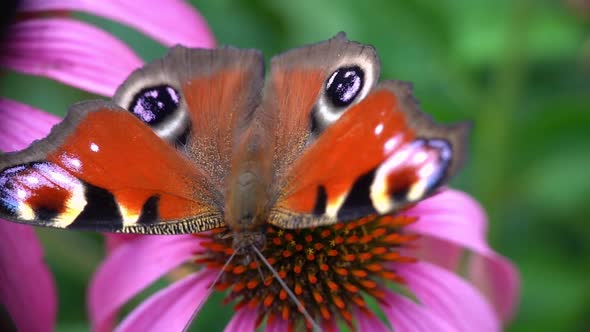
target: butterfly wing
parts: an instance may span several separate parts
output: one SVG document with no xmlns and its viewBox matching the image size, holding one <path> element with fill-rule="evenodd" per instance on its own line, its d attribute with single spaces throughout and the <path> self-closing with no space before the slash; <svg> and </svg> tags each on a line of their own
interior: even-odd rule
<svg viewBox="0 0 590 332">
<path fill-rule="evenodd" d="M 360 46 L 339 35 L 327 42 L 321 44 L 324 62 L 333 57 L 338 64 L 321 80 L 314 99 L 302 109 L 283 107 L 277 107 L 266 111 L 288 114 L 298 114 L 301 140 L 300 150 L 293 154 L 284 170 L 279 174 L 275 194 L 269 214 L 269 223 L 286 228 L 299 228 L 330 224 L 339 221 L 353 220 L 371 214 L 381 215 L 394 212 L 431 194 L 454 174 L 461 162 L 468 125 L 438 126 L 418 108 L 407 83 L 389 81 L 375 85 L 377 73 L 366 74 L 371 63 L 377 63 L 376 58 L 358 57 Z M 359 84 L 349 77 L 365 80 Z M 354 50 L 349 56 L 343 50 Z M 282 147 L 282 141 L 275 140 L 276 144 Z M 363 90 L 367 85 L 371 88 L 367 92 Z M 279 118 L 287 115 L 275 115 Z"/>
<path fill-rule="evenodd" d="M 219 205 L 215 205 L 218 193 L 208 191 L 209 179 L 206 175 L 127 111 L 109 102 L 92 101 L 75 105 L 61 124 L 55 127 L 48 137 L 33 144 L 24 151 L 2 155 L 0 161 L 0 215 L 9 219 L 30 224 L 62 228 L 157 234 L 193 232 L 223 226 Z"/>
<path fill-rule="evenodd" d="M 234 137 L 242 131 L 257 103 L 263 76 L 261 55 L 256 51 L 225 48 L 214 50 L 190 49 L 178 46 L 171 49 L 167 56 L 157 60 L 134 72 L 117 91 L 113 102 L 88 102 L 74 106 L 62 123 L 55 128 L 50 136 L 21 152 L 0 156 L 0 216 L 19 222 L 51 227 L 148 234 L 172 234 L 197 232 L 223 226 L 224 182 L 229 171 Z"/>
<path fill-rule="evenodd" d="M 259 101 L 264 78 L 263 56 L 256 50 L 227 47 L 212 50 L 204 49 L 191 49 L 175 45 L 164 58 L 157 60 L 134 72 L 115 93 L 114 101 L 151 126 L 156 133 L 191 158 L 198 167 L 211 176 L 212 183 L 217 191 L 224 192 L 225 181 L 231 169 L 232 150 L 238 137 L 246 128 Z M 171 105 L 168 109 L 157 105 Z M 161 99 L 153 98 L 157 94 Z"/>
<path fill-rule="evenodd" d="M 264 93 L 264 99 L 257 116 L 264 125 L 269 140 L 270 150 L 273 157 L 273 181 L 278 181 L 301 154 L 322 132 L 328 126 L 339 118 L 349 106 L 366 96 L 374 85 L 379 75 L 379 63 L 375 51 L 372 47 L 347 40 L 344 34 L 340 33 L 333 38 L 323 42 L 288 51 L 271 59 L 270 71 Z M 356 69 L 363 77 L 354 97 L 347 104 L 333 105 L 323 89 L 333 73 L 346 68 Z"/>
</svg>

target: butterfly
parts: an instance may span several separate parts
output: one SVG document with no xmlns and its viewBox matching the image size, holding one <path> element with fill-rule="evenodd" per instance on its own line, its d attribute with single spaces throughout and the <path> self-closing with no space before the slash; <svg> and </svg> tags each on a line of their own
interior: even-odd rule
<svg viewBox="0 0 590 332">
<path fill-rule="evenodd" d="M 289 229 L 315 227 L 354 220 L 369 215 L 384 215 L 394 213 L 433 194 L 455 173 L 462 163 L 469 124 L 439 125 L 419 109 L 410 84 L 398 81 L 379 81 L 380 64 L 374 47 L 347 40 L 343 32 L 328 40 L 291 50 L 272 58 L 266 79 L 262 54 L 257 50 L 226 47 L 212 50 L 172 47 L 166 56 L 134 71 L 117 90 L 112 100 L 85 101 L 72 106 L 64 120 L 46 137 L 22 151 L 0 155 L 0 217 L 19 223 L 67 229 L 140 234 L 186 234 L 227 227 L 231 232 L 235 249 L 251 245 L 264 247 L 266 225 Z"/>
</svg>

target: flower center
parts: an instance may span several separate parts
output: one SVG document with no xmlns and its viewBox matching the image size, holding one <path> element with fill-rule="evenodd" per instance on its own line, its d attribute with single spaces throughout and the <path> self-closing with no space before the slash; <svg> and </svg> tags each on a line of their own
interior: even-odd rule
<svg viewBox="0 0 590 332">
<path fill-rule="evenodd" d="M 305 229 L 289 230 L 268 226 L 266 232 L 266 245 L 261 252 L 316 322 L 326 324 L 340 318 L 353 328 L 353 312 L 357 309 L 370 314 L 363 295 L 368 295 L 378 300 L 383 300 L 384 294 L 381 286 L 388 281 L 402 283 L 402 279 L 391 267 L 393 263 L 408 263 L 416 260 L 400 253 L 400 247 L 415 239 L 415 235 L 403 234 L 403 227 L 417 219 L 404 216 L 390 216 L 378 217 L 373 216 L 346 223 L 339 223 L 329 226 Z M 243 254 L 239 252 L 226 268 L 215 287 L 219 291 L 228 290 L 227 302 L 236 301 L 236 310 L 245 306 L 259 311 L 259 325 L 265 318 L 270 322 L 276 319 L 287 320 L 292 330 L 299 324 L 305 324 L 310 328 L 296 304 L 263 263 L 254 255 L 245 250 Z M 207 234 L 194 234 L 204 238 L 197 262 L 213 269 L 221 269 L 233 253 L 231 233 L 226 228 Z"/>
</svg>

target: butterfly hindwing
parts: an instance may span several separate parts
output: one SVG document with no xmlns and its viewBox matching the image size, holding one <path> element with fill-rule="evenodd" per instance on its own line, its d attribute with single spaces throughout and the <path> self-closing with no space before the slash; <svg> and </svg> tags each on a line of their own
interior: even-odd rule
<svg viewBox="0 0 590 332">
<path fill-rule="evenodd" d="M 155 234 L 196 232 L 223 226 L 221 210 L 222 195 L 211 190 L 208 176 L 201 171 L 188 159 L 160 138 L 147 126 L 129 113 L 110 102 L 91 101 L 74 105 L 63 122 L 54 128 L 48 137 L 33 144 L 25 150 L 0 156 L 0 215 L 9 219 L 29 224 L 62 228 Z"/>
<path fill-rule="evenodd" d="M 224 192 L 224 186 L 231 167 L 232 151 L 236 139 L 246 128 L 253 113 L 260 101 L 260 94 L 264 79 L 263 59 L 261 53 L 256 50 L 225 47 L 214 49 L 196 49 L 174 46 L 163 59 L 158 59 L 135 71 L 115 93 L 114 101 L 151 126 L 156 133 L 188 156 L 203 171 L 209 175 L 216 190 Z"/>
<path fill-rule="evenodd" d="M 380 65 L 375 50 L 370 46 L 347 40 L 343 32 L 326 41 L 290 50 L 271 59 L 270 70 L 264 92 L 264 96 L 261 108 L 258 114 L 265 125 L 272 148 L 274 180 L 279 181 L 289 167 L 316 138 L 345 112 L 347 108 L 359 101 L 370 91 L 378 79 Z M 331 91 L 338 90 L 343 85 L 352 85 L 353 91 L 344 102 L 334 102 L 333 95 L 326 94 L 326 86 L 330 85 Z"/>
</svg>

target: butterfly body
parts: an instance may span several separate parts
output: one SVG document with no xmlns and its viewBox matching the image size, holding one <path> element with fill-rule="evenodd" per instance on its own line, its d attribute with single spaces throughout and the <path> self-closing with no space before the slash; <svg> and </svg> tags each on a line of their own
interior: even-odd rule
<svg viewBox="0 0 590 332">
<path fill-rule="evenodd" d="M 230 228 L 236 249 L 247 245 L 264 246 L 264 227 L 269 224 L 284 228 L 304 228 L 349 221 L 366 216 L 393 213 L 432 194 L 457 171 L 464 153 L 468 125 L 440 126 L 419 110 L 407 83 L 392 81 L 378 82 L 379 62 L 372 47 L 349 41 L 342 33 L 330 40 L 289 51 L 273 58 L 266 82 L 262 57 L 258 51 L 229 48 L 206 50 L 175 47 L 165 56 L 132 73 L 110 101 L 90 101 L 73 105 L 62 123 L 55 127 L 47 138 L 34 143 L 24 151 L 0 155 L 0 216 L 17 222 L 50 227 L 144 234 L 176 234 L 200 232 L 222 227 Z"/>
<path fill-rule="evenodd" d="M 225 223 L 233 233 L 233 245 L 235 249 L 255 245 L 260 248 L 264 247 L 265 238 L 263 228 L 267 221 L 269 194 L 269 187 L 270 169 L 268 164 L 271 154 L 263 149 L 260 143 L 261 138 L 256 132 L 256 128 L 253 128 L 246 133 L 242 143 L 238 145 L 234 155 L 234 159 L 228 181 L 225 206 Z"/>
</svg>

